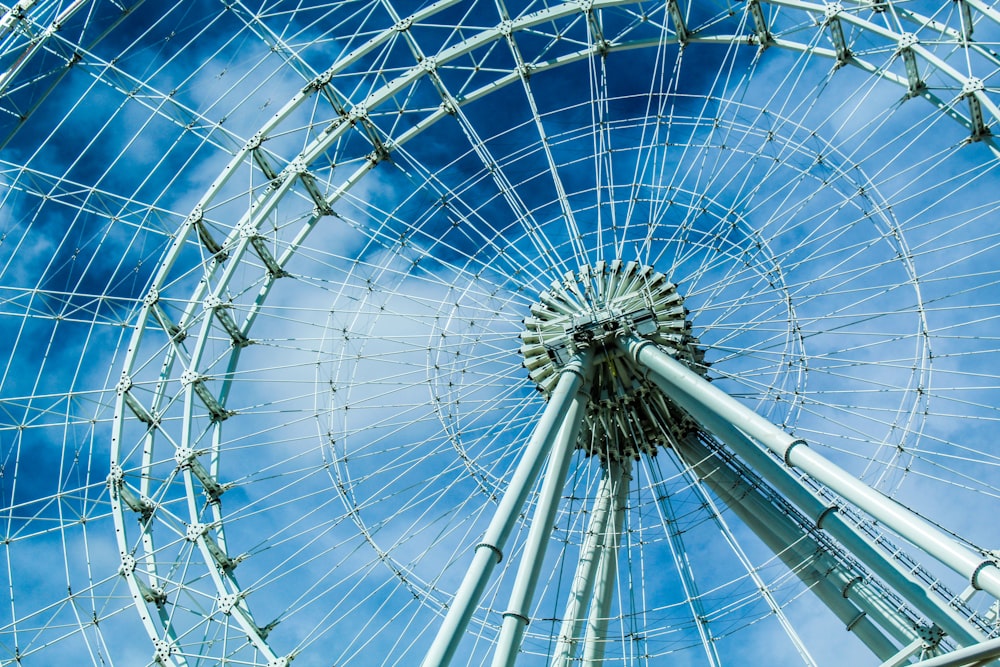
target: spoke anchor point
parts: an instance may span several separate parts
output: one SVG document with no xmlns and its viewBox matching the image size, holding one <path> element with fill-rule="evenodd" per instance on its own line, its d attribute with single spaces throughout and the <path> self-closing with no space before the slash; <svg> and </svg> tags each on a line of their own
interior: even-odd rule
<svg viewBox="0 0 1000 667">
<path fill-rule="evenodd" d="M 602 262 L 566 274 L 550 286 L 530 309 L 531 315 L 524 320 L 525 329 L 521 332 L 523 364 L 540 392 L 549 397 L 561 372 L 577 353 L 587 348 L 594 352 L 596 368 L 590 391 L 590 405 L 576 446 L 607 462 L 656 454 L 659 447 L 669 446 L 671 437 L 680 437 L 696 427 L 693 421 L 652 387 L 640 368 L 626 359 L 614 341 L 621 336 L 637 336 L 654 344 L 700 374 L 705 375 L 705 354 L 692 330 L 689 313 L 675 285 L 651 266 L 617 260 L 608 263 Z"/>
</svg>

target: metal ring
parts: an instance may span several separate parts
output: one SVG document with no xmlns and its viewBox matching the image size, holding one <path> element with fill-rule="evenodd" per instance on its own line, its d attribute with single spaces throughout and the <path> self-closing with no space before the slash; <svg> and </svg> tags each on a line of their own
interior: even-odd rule
<svg viewBox="0 0 1000 667">
<path fill-rule="evenodd" d="M 497 546 L 484 542 L 476 545 L 475 550 L 477 550 L 482 547 L 488 548 L 495 553 L 497 559 L 497 563 L 501 562 L 503 557 L 503 553 Z"/>
</svg>

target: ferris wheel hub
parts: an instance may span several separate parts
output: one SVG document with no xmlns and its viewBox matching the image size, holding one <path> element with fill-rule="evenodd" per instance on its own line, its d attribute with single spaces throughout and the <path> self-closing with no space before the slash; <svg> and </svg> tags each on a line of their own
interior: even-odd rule
<svg viewBox="0 0 1000 667">
<path fill-rule="evenodd" d="M 638 456 L 642 452 L 653 455 L 672 438 L 681 437 L 695 427 L 689 418 L 655 391 L 640 370 L 635 368 L 614 343 L 616 338 L 627 335 L 638 336 L 655 344 L 692 369 L 704 375 L 704 352 L 694 334 L 684 302 L 675 285 L 649 265 L 615 260 L 608 263 L 600 262 L 566 274 L 551 285 L 531 308 L 521 335 L 523 363 L 539 391 L 548 396 L 555 387 L 561 369 L 580 351 L 588 348 L 595 354 L 595 369 L 590 388 L 591 403 L 577 443 L 578 447 L 603 459 L 618 459 Z"/>
</svg>

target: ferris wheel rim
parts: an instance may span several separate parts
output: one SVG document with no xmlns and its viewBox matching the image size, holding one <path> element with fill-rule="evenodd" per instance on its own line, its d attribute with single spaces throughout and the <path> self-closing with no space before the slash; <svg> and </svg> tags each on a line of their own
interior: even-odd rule
<svg viewBox="0 0 1000 667">
<path fill-rule="evenodd" d="M 120 489 L 109 494 L 110 513 L 118 533 L 118 547 L 122 557 L 122 571 L 135 607 L 150 638 L 154 641 L 158 657 L 184 665 L 184 658 L 170 651 L 171 637 L 164 638 L 163 629 L 168 622 L 163 614 L 156 620 L 159 594 L 151 590 L 148 582 L 137 580 L 135 550 L 144 540 L 148 563 L 155 563 L 160 547 L 153 541 L 151 524 L 145 524 L 137 533 L 132 520 L 138 510 L 129 503 L 142 507 L 157 503 L 157 483 L 144 478 L 133 490 L 138 495 L 126 502 L 120 494 L 122 479 L 138 470 L 151 470 L 162 463 L 164 441 L 175 448 L 173 459 L 178 469 L 178 479 L 194 490 L 186 500 L 191 501 L 204 490 L 207 495 L 219 495 L 224 489 L 217 471 L 218 461 L 201 465 L 197 458 L 208 452 L 189 446 L 201 441 L 197 435 L 175 438 L 160 436 L 160 452 L 155 457 L 151 448 L 140 456 L 134 442 L 122 449 L 122 422 L 146 422 L 152 430 L 158 430 L 162 414 L 177 409 L 179 397 L 165 386 L 177 382 L 176 371 L 185 366 L 185 354 L 180 353 L 179 337 L 192 334 L 198 336 L 190 374 L 179 381 L 187 386 L 185 397 L 187 415 L 184 419 L 185 428 L 194 428 L 191 415 L 204 411 L 199 390 L 209 386 L 220 367 L 227 370 L 220 375 L 233 375 L 240 371 L 240 350 L 251 343 L 250 334 L 257 322 L 257 317 L 268 318 L 269 298 L 285 267 L 305 244 L 307 235 L 319 218 L 324 217 L 341 196 L 353 195 L 352 189 L 367 182 L 365 177 L 382 157 L 376 153 L 370 165 L 360 164 L 366 157 L 362 154 L 352 156 L 356 171 L 333 196 L 334 200 L 314 201 L 317 210 L 313 218 L 303 217 L 295 222 L 299 227 L 292 243 L 284 243 L 284 254 L 275 252 L 269 256 L 257 246 L 263 215 L 251 213 L 240 224 L 222 225 L 229 232 L 223 241 L 210 241 L 229 257 L 224 260 L 205 243 L 221 226 L 209 227 L 209 219 L 216 203 L 213 199 L 240 165 L 253 162 L 260 151 L 262 162 L 278 157 L 279 153 L 269 151 L 260 144 L 272 130 L 276 130 L 295 113 L 297 108 L 320 91 L 316 88 L 327 74 L 317 74 L 311 83 L 307 81 L 313 73 L 306 64 L 300 64 L 298 70 L 307 86 L 287 102 L 277 114 L 261 126 L 251 139 L 235 152 L 228 165 L 201 198 L 174 241 L 173 248 L 164 254 L 142 306 L 135 314 L 136 325 L 131 340 L 121 345 L 126 350 L 123 373 L 115 394 L 113 448 L 110 487 Z M 261 653 L 269 660 L 282 660 L 270 647 L 266 635 L 269 629 L 259 627 L 236 579 L 213 569 L 219 565 L 219 551 L 229 559 L 224 535 L 225 515 L 218 506 L 208 510 L 218 526 L 197 519 L 205 516 L 201 508 L 188 507 L 187 514 L 190 524 L 183 520 L 184 512 L 167 511 L 173 531 L 186 525 L 209 531 L 218 529 L 218 542 L 214 547 L 200 534 L 186 540 L 193 545 L 191 559 L 201 559 L 206 567 L 206 580 L 210 579 L 218 594 L 219 610 L 225 607 L 225 616 L 232 615 Z M 550 18 L 551 12 L 584 15 L 592 11 L 624 5 L 639 5 L 639 2 L 598 1 L 588 3 L 562 3 L 544 15 L 521 17 L 483 29 L 476 35 L 425 59 L 400 74 L 414 79 L 432 79 L 436 67 L 445 65 L 454 57 L 480 43 L 499 43 L 512 35 L 517 35 Z M 918 273 L 904 235 L 899 240 L 903 273 L 911 276 L 917 303 L 915 316 L 919 323 L 913 338 L 917 341 L 923 331 L 923 348 L 918 344 L 914 353 L 922 362 L 914 363 L 915 370 L 908 388 L 916 399 L 910 407 L 898 409 L 896 417 L 884 418 L 912 424 L 927 420 L 926 406 L 931 397 L 920 398 L 920 392 L 932 386 L 931 377 L 936 358 L 928 335 L 927 313 Z M 323 142 L 318 139 L 294 156 L 280 159 L 275 188 L 267 192 L 260 205 L 265 210 L 297 196 L 302 198 L 302 191 L 293 192 L 292 187 L 306 187 L 310 168 L 321 157 Z M 446 103 L 439 109 L 429 111 L 425 119 L 399 136 L 399 141 L 388 145 L 387 154 L 405 151 L 412 141 L 441 121 L 462 113 L 464 108 L 484 99 L 497 90 L 525 79 L 526 71 L 498 74 L 494 81 L 475 89 L 452 108 Z M 961 93 L 946 101 L 923 94 L 949 116 L 972 130 L 973 138 L 992 148 L 992 141 L 987 135 L 977 136 L 977 121 L 969 121 L 965 113 L 957 110 L 959 104 L 966 104 L 973 112 L 977 102 L 989 115 L 997 113 L 986 90 L 977 87 L 950 66 L 940 70 Z M 658 42 L 612 42 L 583 47 L 569 56 L 534 66 L 531 73 L 542 76 L 563 66 L 577 64 L 595 56 L 602 49 L 613 57 L 622 51 L 670 44 L 672 48 L 696 44 L 703 37 L 686 31 L 682 24 L 672 25 L 671 38 Z M 815 41 L 795 43 L 781 36 L 768 43 L 749 44 L 754 48 L 796 49 L 811 48 L 814 53 L 840 64 L 852 64 L 869 73 L 875 79 L 904 87 L 911 93 L 917 90 L 913 81 L 905 81 L 876 64 L 877 58 L 866 60 L 852 54 L 848 61 L 836 48 L 818 48 Z M 242 295 L 258 290 L 246 320 L 225 322 L 232 301 L 225 293 L 229 286 L 227 274 L 240 265 L 259 271 L 264 277 L 252 277 L 237 291 Z M 825 17 L 824 29 L 832 31 L 831 24 L 840 20 L 865 30 L 874 24 L 853 14 L 854 5 L 834 11 L 827 6 L 788 1 L 780 3 L 762 3 L 767 7 L 779 6 L 787 9 L 822 13 Z M 930 48 L 909 39 L 909 33 L 879 28 L 871 32 L 891 41 L 904 42 L 897 55 L 901 59 L 914 58 L 934 66 L 936 57 Z M 199 247 L 204 253 L 203 266 L 211 266 L 202 285 L 197 286 L 186 299 L 178 294 L 189 286 L 192 273 L 173 272 L 183 253 L 188 252 Z M 367 48 L 372 48 L 407 31 L 410 25 L 452 7 L 455 3 L 444 2 L 433 4 L 372 37 Z M 226 379 L 221 389 L 206 389 L 213 403 L 207 406 L 214 419 L 239 421 L 242 417 L 228 408 L 227 397 L 239 381 Z M 141 375 L 145 377 L 158 362 L 164 370 L 164 384 L 145 395 L 144 403 L 138 403 L 130 393 Z M 343 106 L 344 118 L 363 124 L 368 113 L 379 113 L 379 105 L 360 102 L 352 106 Z M 202 350 L 215 339 L 228 337 L 233 340 L 233 354 L 227 360 Z M 168 339 L 161 347 L 164 357 L 148 355 L 148 343 L 165 333 Z M 163 317 L 168 303 L 171 310 L 184 303 L 181 318 L 175 321 Z M 486 469 L 472 473 L 495 482 L 504 478 L 502 473 Z M 355 61 L 353 53 L 335 61 L 330 71 L 338 67 L 348 68 Z M 904 431 L 918 440 L 925 429 L 910 425 Z M 435 583 L 422 583 L 425 594 L 428 589 L 440 593 L 446 589 Z M 972 7 L 991 21 L 995 18 L 973 1 Z M 470 275 L 472 259 L 467 259 L 459 275 Z M 445 330 L 457 316 L 457 308 L 449 312 Z M 385 102 L 403 94 L 400 88 L 391 94 L 386 93 Z M 512 245 L 526 248 L 525 233 Z M 233 312 L 246 315 L 245 300 Z M 420 178 L 429 184 L 436 175 L 430 172 Z M 439 315 L 447 310 L 445 300 L 438 303 Z M 890 363 L 904 365 L 911 362 L 896 357 Z M 909 19 L 928 24 L 932 19 L 913 18 L 912 12 Z M 530 302 L 537 294 L 527 292 L 523 300 Z M 704 41 L 724 41 L 719 37 L 705 36 Z M 744 20 L 748 26 L 752 18 L 749 8 Z M 154 581 L 159 578 L 155 567 L 150 565 Z M 761 35 L 761 25 L 757 24 L 752 34 Z M 785 119 L 788 126 L 808 128 Z M 335 471 L 330 469 L 332 483 L 337 482 Z M 442 428 L 447 432 L 446 419 L 441 415 Z M 365 99 L 380 100 L 376 92 Z M 372 546 L 376 551 L 383 550 L 372 540 Z M 983 121 L 982 127 L 988 127 L 994 121 Z M 353 509 L 345 505 L 347 514 L 352 516 Z M 404 566 L 407 562 L 400 560 L 393 566 Z M 275 243 L 271 248 L 281 248 L 283 243 Z M 215 270 L 223 277 L 215 281 Z M 800 332 L 799 341 L 804 348 L 804 339 Z M 133 463 L 122 467 L 131 456 Z M 364 521 L 357 523 L 364 533 Z M 137 456 L 140 462 L 138 469 L 134 464 Z M 474 288 L 465 285 L 466 294 Z M 407 573 L 419 578 L 414 570 Z M 732 40 L 738 36 L 734 34 L 726 38 Z M 217 261 L 207 259 L 216 254 Z M 934 304 L 933 295 L 927 303 Z M 760 380 L 761 385 L 773 383 Z M 734 106 L 741 103 L 728 100 Z M 320 428 L 318 436 L 325 436 Z M 542 113 L 538 119 L 547 119 Z M 432 378 L 428 373 L 428 386 Z M 845 182 L 853 182 L 849 176 Z"/>
</svg>

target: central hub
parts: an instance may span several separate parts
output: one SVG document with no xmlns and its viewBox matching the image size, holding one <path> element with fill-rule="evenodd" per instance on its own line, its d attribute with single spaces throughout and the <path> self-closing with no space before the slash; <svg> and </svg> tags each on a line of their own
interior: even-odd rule
<svg viewBox="0 0 1000 667">
<path fill-rule="evenodd" d="M 694 428 L 693 422 L 662 396 L 619 350 L 614 338 L 625 335 L 635 335 L 651 341 L 697 372 L 704 374 L 704 352 L 699 348 L 682 298 L 673 284 L 650 266 L 616 260 L 610 263 L 601 262 L 567 274 L 539 296 L 539 302 L 531 306 L 531 316 L 525 319 L 520 350 L 530 377 L 546 398 L 555 387 L 561 368 L 580 350 L 589 349 L 594 352 L 595 363 L 589 407 L 577 446 L 605 460 L 656 454 L 658 447 L 665 446 Z"/>
</svg>

